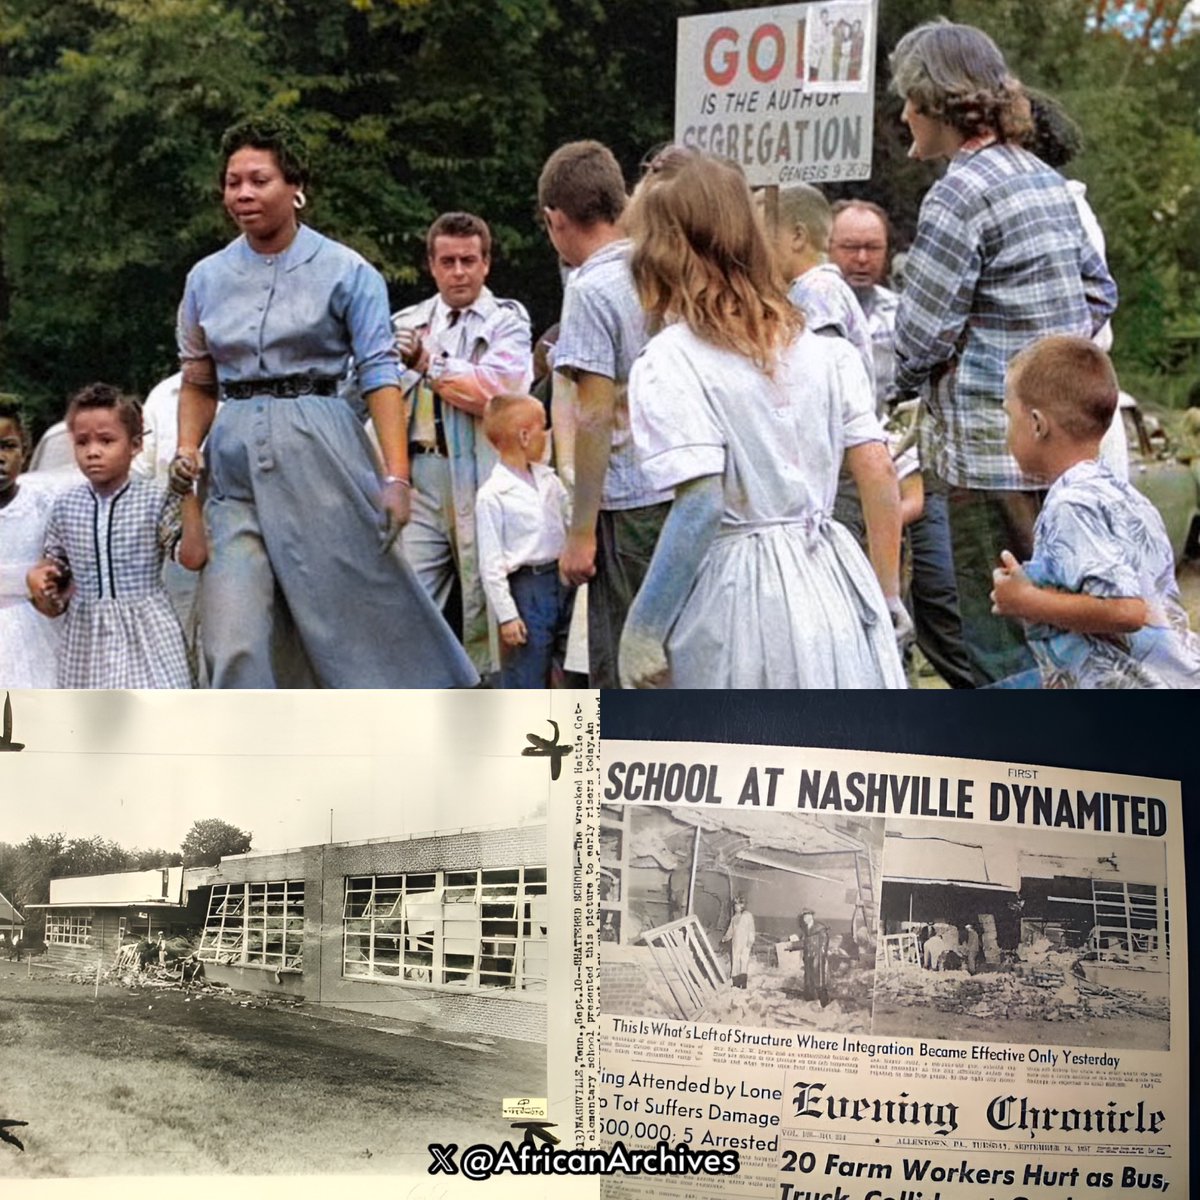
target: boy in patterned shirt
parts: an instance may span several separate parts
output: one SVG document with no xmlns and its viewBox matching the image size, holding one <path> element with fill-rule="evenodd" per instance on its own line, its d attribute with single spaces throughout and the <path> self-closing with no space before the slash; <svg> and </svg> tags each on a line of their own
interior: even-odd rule
<svg viewBox="0 0 1200 1200">
<path fill-rule="evenodd" d="M 1085 337 L 1058 335 L 1041 339 L 1015 357 L 1008 369 L 1005 404 L 1008 420 L 1008 447 L 1023 471 L 1048 483 L 1049 490 L 1034 529 L 1033 557 L 1023 566 L 1006 550 L 993 577 L 993 612 L 1024 621 L 1038 666 L 999 685 L 1066 688 L 1200 688 L 1200 636 L 1190 630 L 1175 581 L 1172 549 L 1160 516 L 1148 500 L 1099 461 L 1099 444 L 1112 419 L 1119 397 L 1116 377 L 1107 355 Z"/>
</svg>

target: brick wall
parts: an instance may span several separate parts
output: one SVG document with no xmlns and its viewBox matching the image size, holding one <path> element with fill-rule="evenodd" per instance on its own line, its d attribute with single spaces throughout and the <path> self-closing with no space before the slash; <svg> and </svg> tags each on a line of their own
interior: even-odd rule
<svg viewBox="0 0 1200 1200">
<path fill-rule="evenodd" d="M 326 874 L 349 875 L 386 874 L 435 870 L 465 870 L 544 865 L 546 856 L 545 826 L 538 825 L 499 830 L 468 832 L 354 846 L 326 846 Z"/>
<path fill-rule="evenodd" d="M 679 1017 L 679 1013 L 647 948 L 621 947 L 606 942 L 601 948 L 601 966 L 599 987 L 601 1008 L 605 1013 Z"/>
</svg>

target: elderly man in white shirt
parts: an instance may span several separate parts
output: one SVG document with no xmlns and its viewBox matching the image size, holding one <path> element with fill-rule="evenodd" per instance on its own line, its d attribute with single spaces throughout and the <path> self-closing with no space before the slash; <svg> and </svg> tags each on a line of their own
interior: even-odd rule
<svg viewBox="0 0 1200 1200">
<path fill-rule="evenodd" d="M 401 536 L 402 552 L 435 602 L 445 610 L 456 576 L 462 587 L 462 641 L 475 666 L 485 674 L 494 667 L 483 589 L 479 576 L 475 522 L 476 492 L 497 459 L 480 428 L 485 404 L 498 393 L 527 391 L 533 378 L 529 314 L 518 301 L 496 298 L 485 285 L 490 268 L 491 233 L 485 221 L 470 213 L 446 213 L 435 219 L 427 234 L 428 265 L 438 294 L 393 315 L 398 351 L 406 369 L 402 381 L 409 407 L 409 454 L 412 467 L 412 517 Z"/>
<path fill-rule="evenodd" d="M 546 440 L 542 404 L 526 395 L 499 395 L 487 403 L 483 428 L 501 458 L 479 491 L 476 501 L 476 521 L 482 582 L 499 627 L 502 650 L 501 682 L 505 688 L 542 688 L 548 686 L 556 660 L 560 665 L 564 656 L 574 593 L 559 577 L 558 560 L 566 544 L 569 502 L 565 487 L 551 468 L 542 464 Z"/>
</svg>

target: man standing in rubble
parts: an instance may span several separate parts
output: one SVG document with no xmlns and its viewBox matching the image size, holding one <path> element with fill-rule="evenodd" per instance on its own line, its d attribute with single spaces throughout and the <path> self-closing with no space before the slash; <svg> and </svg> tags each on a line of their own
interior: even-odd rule
<svg viewBox="0 0 1200 1200">
<path fill-rule="evenodd" d="M 753 915 L 747 910 L 745 898 L 738 894 L 733 900 L 733 914 L 722 940 L 731 942 L 731 971 L 733 986 L 744 989 L 747 987 L 748 972 L 756 931 Z"/>
<path fill-rule="evenodd" d="M 981 941 L 980 936 L 974 924 L 968 923 L 965 927 L 965 934 L 964 945 L 967 970 L 972 975 L 977 974 L 979 956 L 981 952 Z"/>
<path fill-rule="evenodd" d="M 816 921 L 814 910 L 804 909 L 799 916 L 800 936 L 785 947 L 789 951 L 802 953 L 803 983 L 803 997 L 806 1001 L 819 1000 L 823 1009 L 830 1003 L 828 988 L 828 967 L 829 931 L 827 926 Z"/>
<path fill-rule="evenodd" d="M 935 925 L 933 934 L 926 941 L 923 948 L 923 965 L 927 970 L 939 971 L 943 969 L 942 963 L 943 957 L 948 949 L 948 945 L 940 930 Z"/>
</svg>

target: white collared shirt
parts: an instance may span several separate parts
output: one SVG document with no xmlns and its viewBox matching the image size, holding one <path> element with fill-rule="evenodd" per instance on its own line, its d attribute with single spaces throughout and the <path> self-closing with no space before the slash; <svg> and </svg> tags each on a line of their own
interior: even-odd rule
<svg viewBox="0 0 1200 1200">
<path fill-rule="evenodd" d="M 469 331 L 480 325 L 485 318 L 471 304 L 455 311 L 438 295 L 431 318 L 427 341 L 430 357 L 431 373 L 434 364 L 445 358 L 466 358 L 463 347 Z M 451 314 L 456 311 L 460 314 L 455 324 L 451 326 Z"/>
<path fill-rule="evenodd" d="M 503 464 L 498 462 L 479 490 L 476 499 L 476 523 L 481 575 L 487 597 L 499 624 L 516 619 L 520 615 L 508 584 L 508 576 L 523 566 L 536 565 L 557 560 L 565 548 L 569 503 L 566 489 L 553 470 L 541 464 L 531 464 L 533 484 Z"/>
</svg>

